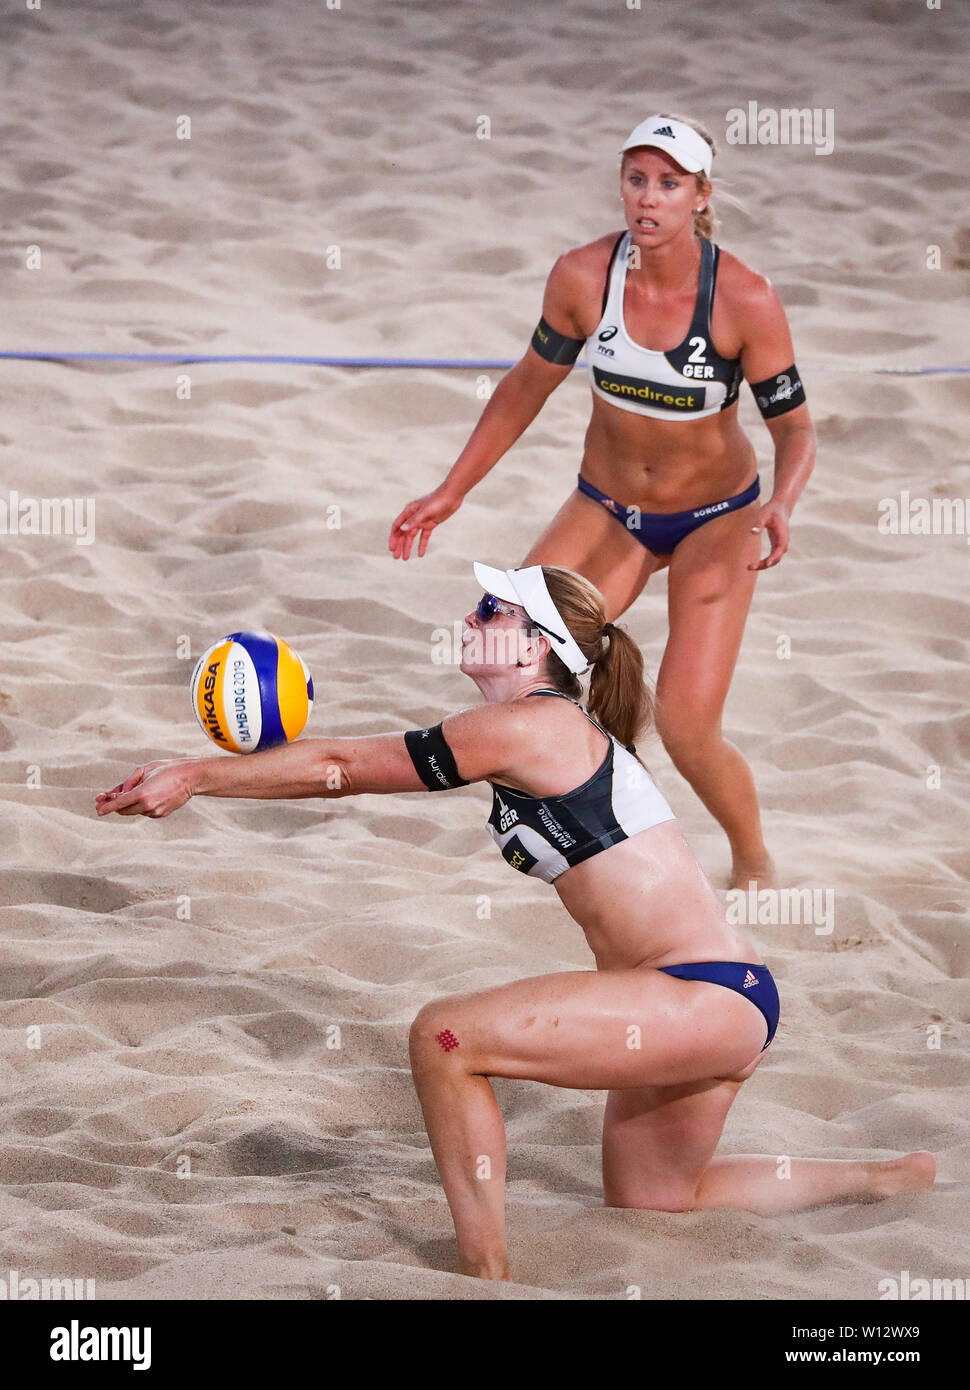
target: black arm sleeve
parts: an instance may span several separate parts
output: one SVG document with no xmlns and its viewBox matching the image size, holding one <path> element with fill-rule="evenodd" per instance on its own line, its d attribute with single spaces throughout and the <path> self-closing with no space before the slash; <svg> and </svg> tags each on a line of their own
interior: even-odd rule
<svg viewBox="0 0 970 1390">
<path fill-rule="evenodd" d="M 796 366 L 793 364 L 783 372 L 760 383 L 749 383 L 763 417 L 767 419 L 783 414 L 805 403 L 805 392 Z"/>
<path fill-rule="evenodd" d="M 428 790 L 433 791 L 454 788 L 470 784 L 459 775 L 453 754 L 442 732 L 442 723 L 430 728 L 405 732 L 404 736 L 407 749 L 415 768 Z"/>
<path fill-rule="evenodd" d="M 577 339 L 564 336 L 553 329 L 542 316 L 534 331 L 530 346 L 544 359 L 556 365 L 568 365 L 575 362 L 585 343 L 585 339 Z"/>
</svg>

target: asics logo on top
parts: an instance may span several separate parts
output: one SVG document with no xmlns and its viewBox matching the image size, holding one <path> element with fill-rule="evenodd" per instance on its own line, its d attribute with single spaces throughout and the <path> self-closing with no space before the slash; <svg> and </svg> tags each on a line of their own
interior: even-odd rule
<svg viewBox="0 0 970 1390">
<path fill-rule="evenodd" d="M 618 332 L 618 328 L 615 324 L 598 333 L 598 339 L 601 341 L 608 341 L 614 337 Z"/>
<path fill-rule="evenodd" d="M 664 126 L 655 129 L 652 133 L 656 135 L 660 135 L 672 138 L 676 138 L 670 126 Z"/>
<path fill-rule="evenodd" d="M 747 970 L 745 978 L 743 982 L 743 988 L 746 989 L 759 983 L 758 978 L 754 976 L 750 969 Z"/>
</svg>

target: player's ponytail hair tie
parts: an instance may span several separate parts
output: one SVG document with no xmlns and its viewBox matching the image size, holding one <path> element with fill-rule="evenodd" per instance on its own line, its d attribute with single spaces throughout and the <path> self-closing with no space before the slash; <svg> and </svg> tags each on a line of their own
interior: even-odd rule
<svg viewBox="0 0 970 1390">
<path fill-rule="evenodd" d="M 606 622 L 601 629 L 601 635 L 603 639 L 609 639 L 604 641 L 598 656 L 596 659 L 596 663 L 604 661 L 613 648 L 612 638 L 615 630 L 614 625 L 610 622 Z"/>
</svg>

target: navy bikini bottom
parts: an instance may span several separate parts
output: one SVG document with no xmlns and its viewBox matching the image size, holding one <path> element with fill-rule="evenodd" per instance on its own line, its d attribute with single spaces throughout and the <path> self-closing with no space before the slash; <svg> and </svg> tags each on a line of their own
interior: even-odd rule
<svg viewBox="0 0 970 1390">
<path fill-rule="evenodd" d="M 768 1037 L 761 1051 L 766 1049 L 773 1039 L 778 1025 L 780 1013 L 779 997 L 775 983 L 767 967 L 762 964 L 728 961 L 698 962 L 658 968 L 680 979 L 704 981 L 720 984 L 750 999 L 763 1014 L 768 1028 Z"/>
<path fill-rule="evenodd" d="M 760 495 L 760 483 L 758 478 L 744 491 L 730 498 L 690 510 L 673 513 L 646 513 L 617 502 L 585 479 L 578 475 L 578 488 L 580 492 L 600 503 L 649 550 L 656 555 L 669 555 L 681 540 L 691 532 L 717 516 L 743 507 L 754 501 Z"/>
</svg>

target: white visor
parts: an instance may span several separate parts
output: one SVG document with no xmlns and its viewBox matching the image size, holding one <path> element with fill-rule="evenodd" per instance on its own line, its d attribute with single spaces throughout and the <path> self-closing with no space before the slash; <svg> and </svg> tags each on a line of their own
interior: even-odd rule
<svg viewBox="0 0 970 1390">
<path fill-rule="evenodd" d="M 581 674 L 589 668 L 590 664 L 568 629 L 548 590 L 541 566 L 502 570 L 474 561 L 473 569 L 477 580 L 484 590 L 501 600 L 517 604 L 524 608 L 527 614 L 551 633 L 550 644 L 554 652 L 574 674 Z"/>
<path fill-rule="evenodd" d="M 691 127 L 681 122 L 661 116 L 653 116 L 636 126 L 621 149 L 620 154 L 635 147 L 648 146 L 659 148 L 671 156 L 686 172 L 701 173 L 710 178 L 712 165 L 712 151 L 710 145 Z"/>
</svg>

